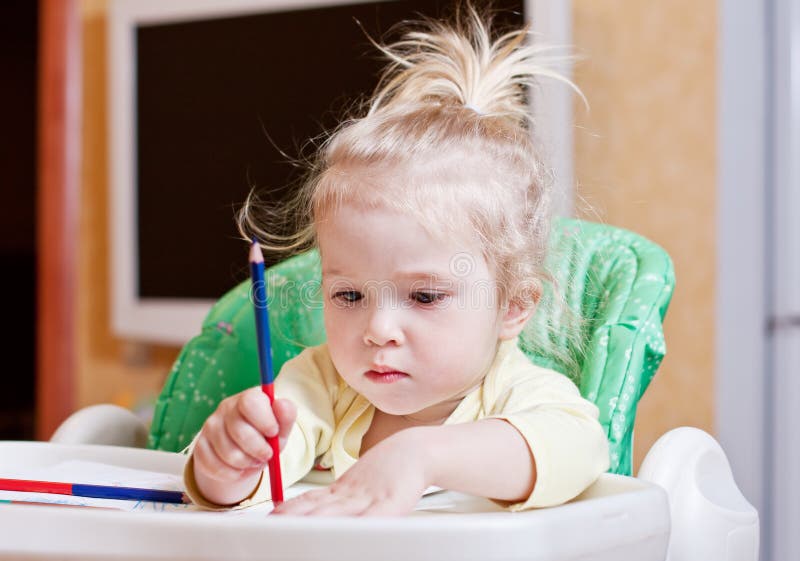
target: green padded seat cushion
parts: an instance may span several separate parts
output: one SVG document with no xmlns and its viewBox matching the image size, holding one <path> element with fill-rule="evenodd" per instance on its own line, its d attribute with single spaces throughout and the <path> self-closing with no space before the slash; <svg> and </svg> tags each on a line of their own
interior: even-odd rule
<svg viewBox="0 0 800 561">
<path fill-rule="evenodd" d="M 562 218 L 554 223 L 548 267 L 567 306 L 555 304 L 554 291 L 546 292 L 543 303 L 523 330 L 519 346 L 535 363 L 566 372 L 565 362 L 557 356 L 574 356 L 580 371 L 572 376 L 583 396 L 595 403 L 600 411 L 600 421 L 609 437 L 612 473 L 631 474 L 632 438 L 637 403 L 656 371 L 666 350 L 661 325 L 675 285 L 671 260 L 662 248 L 631 232 L 609 226 Z M 182 349 L 157 402 L 148 443 L 149 448 L 173 451 L 183 450 L 223 398 L 259 383 L 255 330 L 249 279 L 231 290 L 210 311 L 199 334 Z M 311 250 L 267 269 L 267 288 L 274 371 L 305 348 L 325 341 L 320 288 L 320 266 L 318 252 Z M 580 317 L 581 347 L 577 349 L 558 329 L 562 317 Z M 560 353 L 549 353 L 546 349 L 556 347 Z"/>
<path fill-rule="evenodd" d="M 600 413 L 599 420 L 607 433 L 610 445 L 610 472 L 628 475 L 632 474 L 632 438 L 637 404 L 656 372 L 666 351 L 662 323 L 674 289 L 674 272 L 671 260 L 662 248 L 650 241 L 629 231 L 600 224 L 561 218 L 556 222 L 551 239 L 551 253 L 548 266 L 570 309 L 583 319 L 582 332 L 583 347 L 579 353 L 580 375 L 574 380 L 584 397 L 597 405 Z M 544 314 L 534 314 L 522 333 L 519 346 L 537 363 L 561 371 L 566 370 L 550 357 L 540 355 L 536 347 L 528 343 L 546 337 L 546 323 L 559 321 Z M 572 354 L 565 337 L 552 342 L 557 347 Z M 559 308 L 551 306 L 548 313 Z"/>
<path fill-rule="evenodd" d="M 247 279 L 223 296 L 212 308 L 204 320 L 201 333 L 184 346 L 174 364 L 156 404 L 148 441 L 148 448 L 171 451 L 178 451 L 186 447 L 222 399 L 260 383 L 254 314 L 250 296 L 251 283 Z M 316 250 L 291 258 L 267 269 L 265 275 L 274 371 L 278 373 L 285 362 L 300 353 L 305 347 L 321 344 L 325 339 L 320 290 L 320 263 Z"/>
</svg>

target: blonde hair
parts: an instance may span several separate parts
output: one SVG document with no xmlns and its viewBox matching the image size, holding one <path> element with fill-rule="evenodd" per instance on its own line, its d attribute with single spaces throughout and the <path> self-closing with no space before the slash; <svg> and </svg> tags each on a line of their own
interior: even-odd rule
<svg viewBox="0 0 800 561">
<path fill-rule="evenodd" d="M 578 381 L 582 345 L 579 315 L 568 308 L 544 264 L 550 233 L 550 203 L 552 177 L 534 140 L 535 125 L 526 98 L 541 77 L 563 81 L 579 93 L 574 85 L 551 68 L 566 57 L 551 56 L 552 49 L 525 44 L 528 28 L 514 30 L 492 39 L 491 20 L 470 6 L 457 15 L 453 26 L 429 19 L 419 22 L 396 43 L 378 47 L 390 60 L 363 115 L 343 122 L 322 145 L 296 198 L 283 210 L 259 207 L 252 195 L 240 214 L 240 229 L 255 234 L 266 249 L 296 251 L 315 245 L 315 225 L 342 203 L 387 208 L 414 215 L 425 229 L 437 235 L 478 234 L 486 262 L 494 269 L 500 302 L 530 308 L 545 294 L 540 306 L 547 306 L 544 338 L 532 341 L 533 331 L 521 334 L 528 349 Z M 278 236 L 260 226 L 298 219 L 293 235 Z"/>
<path fill-rule="evenodd" d="M 255 235 L 267 250 L 297 252 L 316 245 L 315 224 L 342 203 L 393 209 L 416 216 L 422 226 L 437 235 L 451 235 L 470 231 L 478 234 L 484 257 L 495 272 L 501 301 L 528 308 L 536 304 L 546 280 L 545 258 L 550 226 L 551 177 L 533 138 L 535 127 L 526 97 L 540 78 L 551 78 L 575 86 L 551 68 L 565 57 L 552 56 L 550 49 L 526 44 L 527 28 L 513 30 L 492 39 L 491 16 L 480 15 L 471 5 L 457 14 L 453 25 L 427 19 L 412 25 L 398 42 L 385 46 L 376 45 L 390 60 L 370 101 L 362 110 L 362 116 L 345 120 L 323 143 L 305 181 L 290 204 L 278 209 L 260 206 L 252 193 L 239 216 L 241 232 Z M 265 229 L 260 224 L 283 224 L 294 221 L 294 233 L 281 236 Z"/>
</svg>

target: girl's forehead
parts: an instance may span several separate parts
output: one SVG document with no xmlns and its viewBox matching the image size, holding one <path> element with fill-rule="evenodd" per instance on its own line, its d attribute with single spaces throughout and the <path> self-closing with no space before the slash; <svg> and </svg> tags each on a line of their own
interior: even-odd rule
<svg viewBox="0 0 800 561">
<path fill-rule="evenodd" d="M 383 204 L 379 201 L 367 201 L 354 200 L 342 202 L 334 207 L 330 207 L 318 213 L 315 219 L 315 228 L 319 237 L 334 239 L 346 237 L 361 237 L 369 239 L 387 232 L 395 242 L 410 237 L 420 240 L 424 238 L 426 243 L 438 247 L 453 245 L 477 245 L 477 237 L 465 218 L 452 210 L 449 214 L 454 215 L 448 220 L 439 220 L 436 213 L 427 212 L 424 208 L 418 208 L 412 205 L 391 205 Z"/>
<path fill-rule="evenodd" d="M 360 275 L 368 271 L 377 276 L 412 279 L 425 277 L 445 279 L 486 268 L 480 245 L 475 235 L 464 231 L 462 236 L 449 235 L 425 228 L 418 217 L 391 209 L 365 207 L 361 205 L 343 205 L 337 209 L 322 216 L 317 223 L 317 234 L 324 276 Z"/>
</svg>

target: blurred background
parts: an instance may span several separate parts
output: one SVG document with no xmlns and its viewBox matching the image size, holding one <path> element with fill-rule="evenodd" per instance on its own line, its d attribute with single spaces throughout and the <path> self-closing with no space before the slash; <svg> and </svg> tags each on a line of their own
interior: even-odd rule
<svg viewBox="0 0 800 561">
<path fill-rule="evenodd" d="M 677 284 L 665 324 L 668 352 L 662 366 L 640 404 L 636 421 L 635 466 L 661 434 L 679 425 L 697 426 L 717 436 L 731 458 L 735 475 L 747 498 L 759 508 L 765 529 L 763 559 L 798 559 L 800 549 L 787 530 L 800 521 L 800 440 L 790 429 L 798 423 L 800 333 L 800 185 L 796 154 L 800 131 L 800 66 L 790 47 L 800 41 L 800 2 L 795 0 L 733 1 L 540 0 L 536 14 L 562 14 L 556 29 L 580 56 L 572 76 L 590 102 L 572 104 L 570 205 L 578 216 L 634 230 L 664 247 L 674 260 Z M 90 404 L 112 402 L 148 415 L 181 344 L 121 335 L 112 325 L 111 200 L 111 98 L 110 0 L 8 0 L 1 18 L 4 130 L 0 144 L 3 203 L 0 207 L 0 278 L 9 297 L 2 329 L 6 349 L 6 390 L 0 396 L 0 439 L 46 439 L 70 412 Z M 328 29 L 313 8 L 272 25 L 285 34 L 255 36 L 271 47 L 251 53 L 244 81 L 219 73 L 204 87 L 192 88 L 189 58 L 201 69 L 217 63 L 212 58 L 243 36 L 259 33 L 258 21 L 249 30 L 147 25 L 137 35 L 139 69 L 140 121 L 138 178 L 157 173 L 179 157 L 215 163 L 210 181 L 227 186 L 223 199 L 206 198 L 201 183 L 185 180 L 178 165 L 162 181 L 182 186 L 168 194 L 160 184 L 136 201 L 141 212 L 150 212 L 138 240 L 141 259 L 165 282 L 194 276 L 211 279 L 187 296 L 214 299 L 247 276 L 233 226 L 233 212 L 252 184 L 274 186 L 279 197 L 297 176 L 272 144 L 294 155 L 304 140 L 330 127 L 349 100 L 373 87 L 375 74 L 322 63 L 313 71 L 304 71 L 278 47 L 291 36 L 307 42 L 330 31 L 355 42 L 346 55 L 375 70 L 381 65 L 355 24 Z M 339 7 L 349 23 L 356 14 L 370 33 L 379 37 L 404 10 L 441 10 L 448 2 L 386 2 L 375 17 L 375 7 Z M 199 267 L 189 275 L 159 273 L 171 238 L 160 233 L 170 226 L 197 234 L 196 250 L 180 268 Z M 235 113 L 244 129 L 227 131 L 234 138 L 248 137 L 249 143 L 212 154 L 202 152 L 205 140 L 225 127 Z M 241 97 L 238 105 L 198 116 L 202 93 L 213 102 L 216 90 Z M 530 2 L 495 2 L 511 23 L 534 12 Z M 196 141 L 196 151 L 178 156 L 166 131 L 178 129 Z M 176 283 L 149 283 L 141 277 L 140 296 L 174 297 Z M 332 91 L 304 104 L 299 96 L 321 78 Z M 186 199 L 206 202 L 210 214 L 183 219 Z M 301 117 L 284 115 L 288 105 L 301 107 Z"/>
</svg>

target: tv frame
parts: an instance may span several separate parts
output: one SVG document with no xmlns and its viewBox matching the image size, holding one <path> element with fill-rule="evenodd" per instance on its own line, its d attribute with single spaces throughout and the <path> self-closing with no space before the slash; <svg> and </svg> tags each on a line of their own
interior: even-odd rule
<svg viewBox="0 0 800 561">
<path fill-rule="evenodd" d="M 108 23 L 108 91 L 110 158 L 111 312 L 111 328 L 115 335 L 126 339 L 171 345 L 182 345 L 200 332 L 202 322 L 215 300 L 201 299 L 139 298 L 138 293 L 136 192 L 135 177 L 136 130 L 135 125 L 135 29 L 139 25 L 221 18 L 273 11 L 284 11 L 362 3 L 350 0 L 115 0 L 110 5 Z M 565 85 L 550 82 L 534 93 L 535 116 L 539 127 L 537 133 L 553 150 L 549 155 L 557 174 L 557 212 L 568 216 L 572 211 L 573 148 L 572 143 L 572 94 Z M 571 2 L 567 0 L 525 0 L 525 14 L 532 25 L 533 39 L 556 45 L 569 45 L 571 41 Z"/>
</svg>

